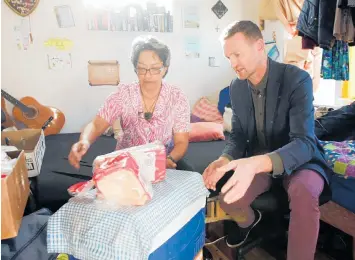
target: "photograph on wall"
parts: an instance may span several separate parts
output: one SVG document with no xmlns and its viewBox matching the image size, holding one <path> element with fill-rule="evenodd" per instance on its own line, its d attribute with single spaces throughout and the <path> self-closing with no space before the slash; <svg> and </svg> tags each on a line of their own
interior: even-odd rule
<svg viewBox="0 0 355 260">
<path fill-rule="evenodd" d="M 75 25 L 73 15 L 70 6 L 57 6 L 53 8 L 55 9 L 54 10 L 56 17 L 58 25 L 61 28 L 67 28 L 74 27 Z"/>
<path fill-rule="evenodd" d="M 200 45 L 200 41 L 199 37 L 191 36 L 186 36 L 184 40 L 185 56 L 189 58 L 199 58 L 200 56 L 200 49 L 201 49 Z"/>
<path fill-rule="evenodd" d="M 111 85 L 116 86 L 120 83 L 119 68 L 120 66 L 118 61 L 116 60 L 89 60 L 88 63 L 88 77 L 89 85 L 92 86 L 96 86 Z"/>
<path fill-rule="evenodd" d="M 47 54 L 48 68 L 48 69 L 53 70 L 60 70 L 72 68 L 72 61 L 71 54 L 69 53 L 58 53 L 54 54 Z"/>
<path fill-rule="evenodd" d="M 183 20 L 183 27 L 186 28 L 199 28 L 200 26 L 199 10 L 197 6 L 187 6 L 183 8 L 183 15 L 182 13 Z"/>
<path fill-rule="evenodd" d="M 98 31 L 113 31 L 136 32 L 173 32 L 173 17 L 170 10 L 165 5 L 158 5 L 152 2 L 148 2 L 144 4 L 127 4 L 123 5 L 112 1 L 112 6 L 104 8 L 90 6 L 86 6 L 85 9 L 87 25 L 87 30 Z"/>
</svg>

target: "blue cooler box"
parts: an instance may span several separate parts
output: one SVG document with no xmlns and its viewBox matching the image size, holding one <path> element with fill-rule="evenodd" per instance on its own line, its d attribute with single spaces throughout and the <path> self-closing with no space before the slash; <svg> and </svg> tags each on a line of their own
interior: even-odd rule
<svg viewBox="0 0 355 260">
<path fill-rule="evenodd" d="M 194 215 L 192 219 L 185 224 L 182 228 L 158 248 L 153 252 L 149 255 L 149 260 L 193 260 L 199 252 L 203 247 L 205 242 L 205 208 L 202 208 L 198 213 Z M 57 259 L 60 260 L 79 260 L 74 257 L 69 255 L 64 254 L 60 254 Z M 131 260 L 129 259 L 119 259 L 122 260 Z"/>
</svg>

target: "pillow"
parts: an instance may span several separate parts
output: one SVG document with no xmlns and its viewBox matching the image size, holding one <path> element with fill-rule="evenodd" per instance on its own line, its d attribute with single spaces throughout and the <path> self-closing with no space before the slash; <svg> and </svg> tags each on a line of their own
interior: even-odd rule
<svg viewBox="0 0 355 260">
<path fill-rule="evenodd" d="M 348 141 L 339 142 L 331 141 L 320 141 L 323 147 L 325 152 L 325 156 L 328 163 L 336 175 L 346 178 L 351 178 L 355 179 L 355 140 L 350 140 Z"/>
<path fill-rule="evenodd" d="M 200 122 L 204 122 L 204 120 L 203 120 L 197 116 L 192 114 L 190 116 L 190 122 L 193 123 Z"/>
<path fill-rule="evenodd" d="M 197 101 L 193 108 L 192 113 L 194 115 L 207 122 L 213 122 L 223 124 L 223 118 L 217 107 L 217 104 L 212 104 L 206 97 L 202 97 L 199 101 Z"/>
<path fill-rule="evenodd" d="M 218 123 L 210 122 L 199 122 L 195 123 L 191 123 L 191 129 L 189 135 L 189 142 L 201 142 L 206 141 L 221 140 L 225 140 L 225 137 L 223 131 L 223 125 Z"/>
<path fill-rule="evenodd" d="M 225 107 L 225 110 L 223 116 L 224 123 L 223 124 L 224 131 L 229 132 L 230 134 L 232 127 L 232 109 L 228 107 Z"/>
</svg>

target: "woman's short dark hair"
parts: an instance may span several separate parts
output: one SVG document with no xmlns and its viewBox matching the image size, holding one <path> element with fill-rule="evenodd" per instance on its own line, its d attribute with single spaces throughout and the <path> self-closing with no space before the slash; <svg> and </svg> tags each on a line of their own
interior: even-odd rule
<svg viewBox="0 0 355 260">
<path fill-rule="evenodd" d="M 143 51 L 147 50 L 154 51 L 158 56 L 163 63 L 163 66 L 167 68 L 170 66 L 170 61 L 171 55 L 169 47 L 165 44 L 156 38 L 152 36 L 140 36 L 133 40 L 132 47 L 131 60 L 134 67 L 134 69 L 136 69 L 140 53 Z M 168 69 L 165 74 L 164 78 L 167 73 Z"/>
</svg>

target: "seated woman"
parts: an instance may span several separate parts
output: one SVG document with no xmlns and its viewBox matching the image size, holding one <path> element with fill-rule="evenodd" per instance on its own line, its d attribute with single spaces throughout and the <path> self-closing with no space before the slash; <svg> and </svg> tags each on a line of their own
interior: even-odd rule
<svg viewBox="0 0 355 260">
<path fill-rule="evenodd" d="M 139 81 L 129 84 L 120 84 L 117 90 L 108 97 L 96 116 L 85 128 L 82 133 L 79 141 L 72 146 L 69 156 L 69 161 L 72 166 L 79 168 L 79 162 L 96 138 L 103 134 L 107 128 L 119 119 L 120 121 L 123 133 L 119 136 L 117 143 L 116 150 L 122 149 L 145 144 L 156 141 L 160 141 L 167 147 L 167 168 L 173 168 L 192 171 L 192 168 L 185 162 L 182 159 L 187 150 L 189 141 L 190 117 L 190 108 L 187 96 L 178 88 L 164 82 L 163 79 L 167 74 L 170 63 L 170 51 L 168 47 L 157 39 L 148 35 L 147 37 L 139 37 L 133 41 L 131 60 Z"/>
</svg>

